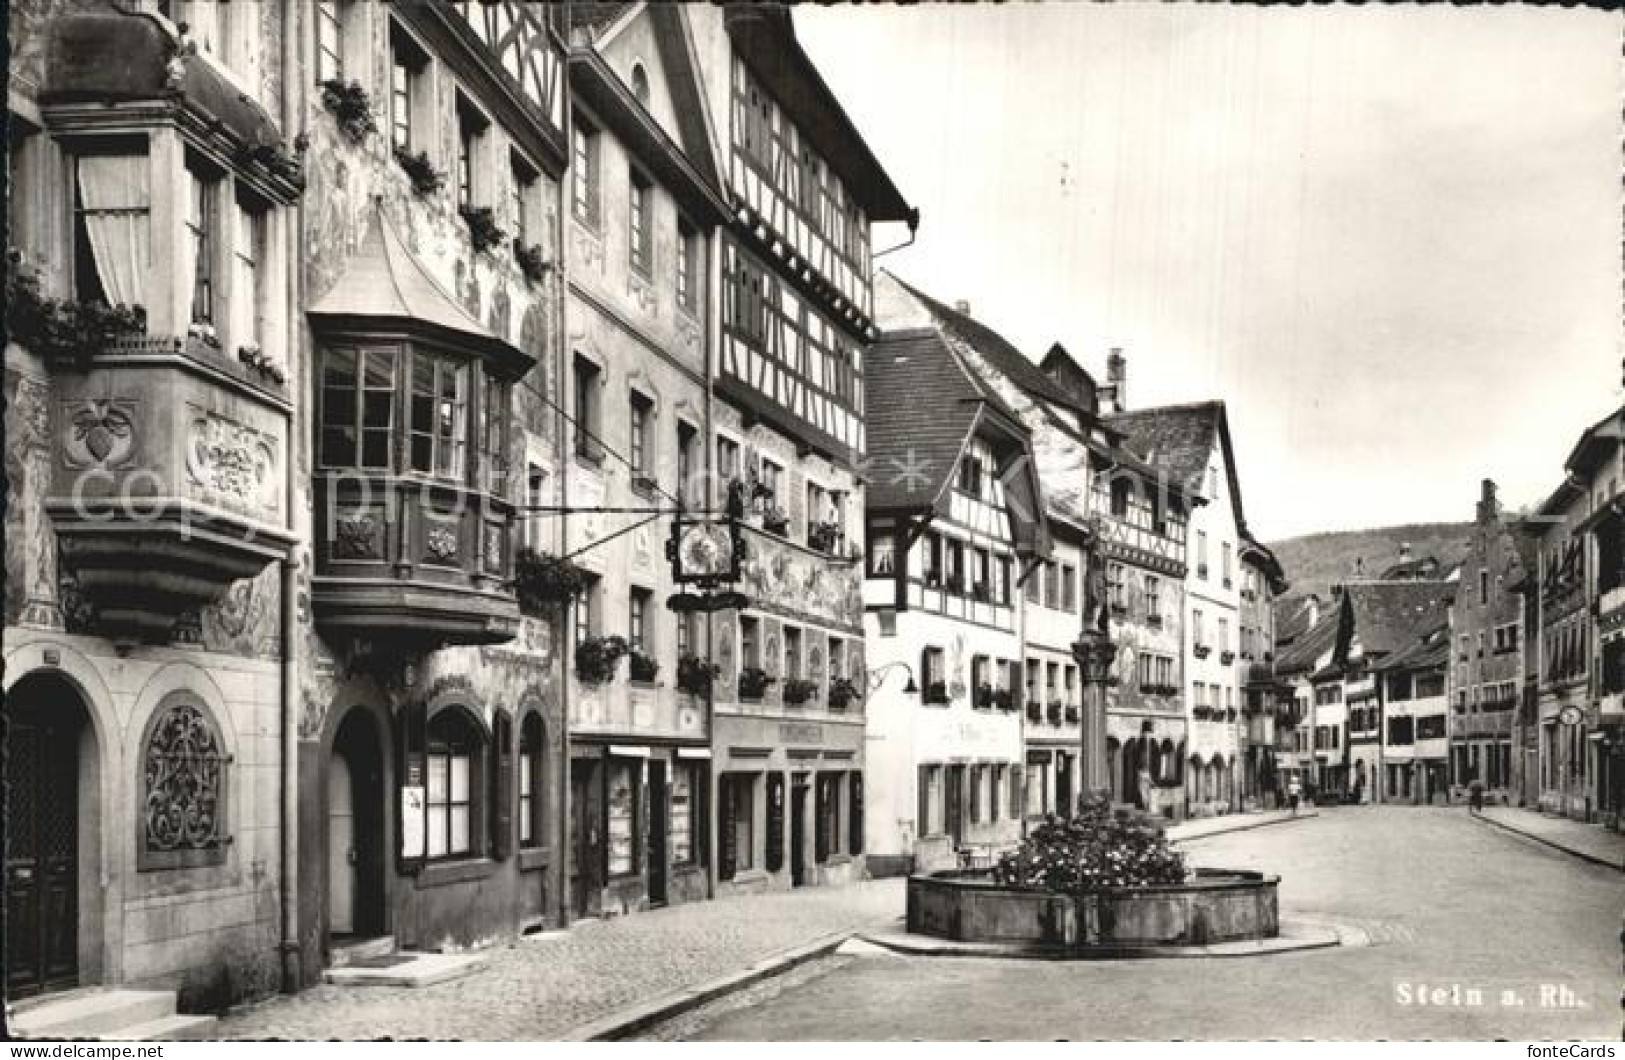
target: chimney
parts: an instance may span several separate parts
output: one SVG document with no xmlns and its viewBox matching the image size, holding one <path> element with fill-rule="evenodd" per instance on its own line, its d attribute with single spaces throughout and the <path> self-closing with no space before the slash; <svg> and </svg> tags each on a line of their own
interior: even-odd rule
<svg viewBox="0 0 1625 1060">
<path fill-rule="evenodd" d="M 1355 561 L 1353 575 L 1353 580 L 1360 580 L 1364 578 L 1364 564 L 1363 557 L 1357 557 Z"/>
<path fill-rule="evenodd" d="M 1481 483 L 1481 493 L 1477 508 L 1477 521 L 1481 524 L 1492 523 L 1498 518 L 1499 510 L 1496 484 L 1491 478 L 1484 478 Z"/>
<path fill-rule="evenodd" d="M 1411 546 L 1409 542 L 1401 542 L 1399 549 L 1399 560 L 1401 564 L 1409 563 L 1412 559 L 1411 550 Z"/>
<path fill-rule="evenodd" d="M 954 308 L 959 313 L 967 316 L 971 315 L 971 304 L 968 300 L 962 299 L 956 300 Z"/>
<path fill-rule="evenodd" d="M 1112 411 L 1120 413 L 1127 409 L 1126 393 L 1126 360 L 1120 348 L 1115 347 L 1110 350 L 1107 361 L 1106 386 L 1102 389 L 1110 398 L 1112 405 Z"/>
</svg>

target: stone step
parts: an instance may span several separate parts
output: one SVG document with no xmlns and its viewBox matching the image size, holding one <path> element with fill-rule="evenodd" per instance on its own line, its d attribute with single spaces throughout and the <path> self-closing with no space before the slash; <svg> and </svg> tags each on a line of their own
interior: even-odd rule
<svg viewBox="0 0 1625 1060">
<path fill-rule="evenodd" d="M 332 944 L 330 948 L 331 967 L 345 967 L 360 961 L 392 954 L 396 947 L 395 937 L 391 935 L 352 940 Z"/>
<path fill-rule="evenodd" d="M 195 1015 L 175 1014 L 123 1028 L 116 1032 L 98 1036 L 102 1041 L 128 1041 L 201 1040 L 211 1038 L 218 1021 L 217 1017 L 210 1015 Z"/>
<path fill-rule="evenodd" d="M 400 953 L 393 955 L 365 958 L 344 967 L 328 968 L 324 974 L 324 980 L 335 985 L 369 986 L 422 987 L 473 974 L 485 965 L 485 957 L 475 955 L 456 955 L 421 953 Z"/>
<path fill-rule="evenodd" d="M 92 989 L 46 999 L 19 1009 L 12 1021 L 13 1032 L 23 1038 L 91 1038 L 115 1033 L 121 1029 L 173 1016 L 176 1011 L 176 994 L 172 991 L 115 989 Z"/>
</svg>

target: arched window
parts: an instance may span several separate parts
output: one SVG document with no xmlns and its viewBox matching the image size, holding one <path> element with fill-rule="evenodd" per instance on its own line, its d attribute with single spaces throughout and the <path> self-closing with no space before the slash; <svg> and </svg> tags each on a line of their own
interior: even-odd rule
<svg viewBox="0 0 1625 1060">
<path fill-rule="evenodd" d="M 445 708 L 434 714 L 427 724 L 427 749 L 426 855 L 430 860 L 478 856 L 481 852 L 477 847 L 482 831 L 478 825 L 482 808 L 478 796 L 482 789 L 484 736 L 474 718 L 462 708 Z"/>
<path fill-rule="evenodd" d="M 631 75 L 631 85 L 634 95 L 641 104 L 647 107 L 649 100 L 649 81 L 644 66 L 640 63 L 635 63 L 632 68 Z"/>
<path fill-rule="evenodd" d="M 149 720 L 141 744 L 141 840 L 138 846 L 138 869 L 142 871 L 175 868 L 189 868 L 223 863 L 229 843 L 227 813 L 228 767 L 231 761 L 214 720 L 200 701 L 186 693 L 173 693 L 160 704 Z"/>
<path fill-rule="evenodd" d="M 519 749 L 518 782 L 519 793 L 518 814 L 519 840 L 521 847 L 542 846 L 544 834 L 542 814 L 544 805 L 543 764 L 544 735 L 541 715 L 534 710 L 526 714 L 521 724 Z"/>
</svg>

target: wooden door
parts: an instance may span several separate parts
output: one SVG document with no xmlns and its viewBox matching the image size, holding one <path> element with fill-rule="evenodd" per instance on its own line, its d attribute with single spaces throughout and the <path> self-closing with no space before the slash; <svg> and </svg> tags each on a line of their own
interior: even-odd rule
<svg viewBox="0 0 1625 1060">
<path fill-rule="evenodd" d="M 8 995 L 17 998 L 77 985 L 78 727 L 72 703 L 31 703 L 26 693 L 13 696 L 8 755 L 10 800 L 6 821 L 7 950 L 6 983 Z"/>
<path fill-rule="evenodd" d="M 353 781 L 348 762 L 343 755 L 335 753 L 330 762 L 328 793 L 329 817 L 328 827 L 329 897 L 329 932 L 334 935 L 350 935 L 355 931 L 355 905 L 358 888 L 358 866 L 353 799 Z"/>
<path fill-rule="evenodd" d="M 805 820 L 807 785 L 805 778 L 798 777 L 793 781 L 790 814 L 790 849 L 792 886 L 801 886 L 806 883 L 807 863 L 805 848 Z"/>
<path fill-rule="evenodd" d="M 669 820 L 667 776 L 667 763 L 652 759 L 649 764 L 647 835 L 647 854 L 649 901 L 651 905 L 663 905 L 668 901 L 667 864 L 667 831 Z"/>
<path fill-rule="evenodd" d="M 599 779 L 599 762 L 592 760 L 578 759 L 571 762 L 570 780 L 571 784 L 571 854 L 570 877 L 574 910 L 577 917 L 596 914 L 601 902 L 600 890 L 605 856 L 601 824 L 602 791 Z"/>
</svg>

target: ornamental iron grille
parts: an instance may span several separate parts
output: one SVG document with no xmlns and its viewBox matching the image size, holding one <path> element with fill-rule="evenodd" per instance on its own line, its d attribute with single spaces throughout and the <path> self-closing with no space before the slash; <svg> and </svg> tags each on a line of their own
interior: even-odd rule
<svg viewBox="0 0 1625 1060">
<path fill-rule="evenodd" d="M 223 863 L 230 838 L 224 834 L 226 807 L 226 767 L 231 760 L 211 719 L 194 703 L 183 701 L 160 707 L 149 724 L 143 752 L 142 840 L 139 845 L 140 869 L 186 868 Z"/>
</svg>

